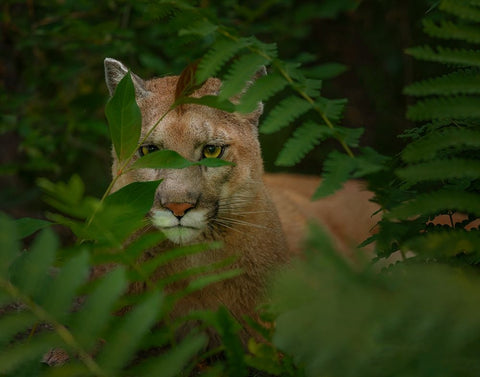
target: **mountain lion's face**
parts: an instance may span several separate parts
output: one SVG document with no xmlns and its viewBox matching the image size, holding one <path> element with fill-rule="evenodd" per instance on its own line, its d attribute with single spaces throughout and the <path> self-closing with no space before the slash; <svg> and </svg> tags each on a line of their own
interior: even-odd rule
<svg viewBox="0 0 480 377">
<path fill-rule="evenodd" d="M 248 223 L 248 212 L 252 210 L 249 205 L 257 195 L 263 171 L 259 144 L 257 138 L 257 125 L 259 113 L 246 115 L 232 114 L 199 105 L 184 105 L 182 109 L 169 112 L 137 151 L 134 161 L 146 154 L 165 149 L 172 150 L 192 161 L 198 161 L 206 157 L 223 159 L 235 164 L 213 168 L 194 166 L 183 169 L 141 169 L 128 172 L 118 180 L 115 190 L 134 181 L 147 181 L 163 179 L 156 191 L 154 203 L 149 215 L 152 225 L 162 230 L 171 241 L 181 244 L 208 239 L 218 239 L 239 225 Z M 177 77 L 167 77 L 144 82 L 135 75 L 134 80 L 137 91 L 137 102 L 142 112 L 142 139 L 173 103 Z M 110 60 L 105 62 L 108 84 L 111 91 L 117 77 L 124 76 L 115 70 L 124 69 L 120 62 Z M 220 87 L 220 81 L 210 78 L 203 87 L 193 95 L 198 96 L 217 93 Z M 113 173 L 117 171 L 118 162 L 114 154 Z"/>
</svg>

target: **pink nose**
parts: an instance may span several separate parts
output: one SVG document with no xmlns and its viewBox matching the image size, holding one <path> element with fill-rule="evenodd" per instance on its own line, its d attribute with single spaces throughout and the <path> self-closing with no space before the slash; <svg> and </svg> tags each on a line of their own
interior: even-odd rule
<svg viewBox="0 0 480 377">
<path fill-rule="evenodd" d="M 194 205 L 190 203 L 168 203 L 164 204 L 164 207 L 168 209 L 177 217 L 183 217 L 187 211 L 194 207 Z"/>
</svg>

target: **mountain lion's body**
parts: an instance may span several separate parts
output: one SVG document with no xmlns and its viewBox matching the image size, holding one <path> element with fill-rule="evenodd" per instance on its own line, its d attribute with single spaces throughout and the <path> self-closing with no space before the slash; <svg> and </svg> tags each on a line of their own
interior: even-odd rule
<svg viewBox="0 0 480 377">
<path fill-rule="evenodd" d="M 163 231 L 170 240 L 145 253 L 145 259 L 174 245 L 208 241 L 222 241 L 223 248 L 185 257 L 156 272 L 156 279 L 181 270 L 222 260 L 230 256 L 237 258 L 234 266 L 244 271 L 240 276 L 214 284 L 181 300 L 174 309 L 173 315 L 185 315 L 191 310 L 203 308 L 214 309 L 224 304 L 238 320 L 246 314 L 254 316 L 254 310 L 263 292 L 269 272 L 286 262 L 291 254 L 297 252 L 308 220 L 315 219 L 325 226 L 341 249 L 346 250 L 366 238 L 375 221 L 370 217 L 376 207 L 368 201 L 370 194 L 362 189 L 358 183 L 349 182 L 344 190 L 322 201 L 311 202 L 310 198 L 319 181 L 315 178 L 289 175 L 264 175 L 260 147 L 257 135 L 258 118 L 261 114 L 261 104 L 256 112 L 246 115 L 228 113 L 205 106 L 185 105 L 180 109 L 170 111 L 158 125 L 141 148 L 135 159 L 159 149 L 170 149 L 193 161 L 212 156 L 231 161 L 235 165 L 210 168 L 196 166 L 174 170 L 140 169 L 126 172 L 117 183 L 115 190 L 134 181 L 163 179 L 157 190 L 154 203 L 149 216 L 152 224 Z M 144 81 L 132 73 L 137 95 L 137 102 L 143 115 L 142 138 L 167 111 L 174 101 L 178 77 L 166 77 Z M 105 63 L 107 85 L 111 94 L 127 70 L 120 62 L 106 58 Z M 217 95 L 221 84 L 218 79 L 209 79 L 193 96 Z M 116 175 L 118 162 L 114 156 L 113 171 Z M 177 285 L 168 288 L 174 290 L 181 286 Z"/>
</svg>

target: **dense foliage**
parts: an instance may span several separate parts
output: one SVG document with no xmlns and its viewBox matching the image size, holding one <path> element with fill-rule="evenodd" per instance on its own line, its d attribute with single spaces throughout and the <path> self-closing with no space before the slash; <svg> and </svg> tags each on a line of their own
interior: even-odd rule
<svg viewBox="0 0 480 377">
<path fill-rule="evenodd" d="M 429 9 L 422 23 L 428 37 L 426 44 L 406 51 L 417 59 L 435 63 L 424 70 L 432 73 L 405 88 L 405 94 L 419 98 L 408 107 L 407 118 L 419 124 L 400 135 L 406 146 L 398 156 L 386 156 L 360 143 L 361 129 L 341 126 L 346 100 L 329 98 L 322 93 L 324 82 L 345 70 L 338 64 L 312 64 L 308 57 L 297 55 L 295 62 L 282 57 L 282 37 L 277 45 L 251 35 L 277 34 L 284 19 L 275 14 L 270 25 L 259 22 L 275 2 L 258 8 L 242 6 L 233 1 L 216 7 L 182 1 L 107 2 L 107 10 L 122 10 L 122 28 L 102 19 L 91 27 L 79 21 L 89 11 L 87 2 L 65 2 L 64 14 L 42 19 L 47 28 L 33 25 L 33 34 L 15 51 L 31 51 L 35 58 L 64 60 L 65 70 L 50 72 L 58 84 L 41 90 L 33 86 L 12 96 L 17 111 L 5 112 L 6 129 L 19 128 L 27 160 L 4 167 L 6 172 L 37 172 L 37 184 L 50 208 L 45 220 L 26 218 L 15 220 L 3 214 L 0 221 L 0 376 L 52 376 L 171 376 L 192 374 L 210 376 L 452 376 L 476 376 L 479 372 L 479 281 L 477 268 L 480 250 L 480 235 L 472 223 L 480 217 L 478 102 L 480 19 L 480 0 L 442 0 Z M 145 67 L 166 70 L 165 63 L 185 67 L 189 78 L 176 104 L 194 102 L 230 111 L 251 112 L 260 100 L 268 104 L 259 129 L 262 134 L 281 133 L 285 140 L 275 162 L 280 166 L 294 166 L 317 146 L 324 146 L 323 180 L 314 197 L 330 195 L 350 178 L 365 178 L 384 212 L 375 240 L 376 261 L 355 269 L 339 257 L 323 232 L 313 226 L 303 260 L 272 279 L 271 300 L 262 311 L 264 323 L 250 323 L 268 340 L 264 344 L 252 340 L 244 351 L 238 338 L 239 324 L 225 311 L 192 313 L 190 317 L 171 324 L 167 315 L 177 299 L 216 281 L 230 278 L 241 272 L 227 268 L 232 261 L 197 267 L 154 284 L 148 279 L 154 269 L 176 258 L 219 246 L 214 244 L 179 247 L 140 264 L 137 257 L 147 248 L 163 240 L 162 233 L 147 233 L 127 243 L 129 236 L 142 227 L 158 182 L 134 183 L 110 195 L 111 183 L 100 199 L 88 194 L 83 171 L 55 184 L 61 164 L 79 160 L 83 147 L 71 150 L 74 144 L 90 148 L 89 141 L 107 140 L 108 132 L 80 110 L 85 102 L 101 103 L 98 92 L 88 89 L 100 80 L 101 70 L 87 65 L 89 75 L 78 77 L 82 36 L 90 40 L 92 34 L 98 39 L 87 47 L 102 56 L 121 54 L 122 49 L 130 49 Z M 125 76 L 105 110 L 114 151 L 124 167 L 140 145 L 140 117 L 131 80 Z M 312 13 L 333 18 L 360 5 L 356 1 L 305 2 L 296 10 L 304 23 Z M 169 150 L 141 157 L 131 168 L 148 167 L 182 168 L 194 164 Z M 190 98 L 188 90 L 214 74 L 224 81 L 219 97 Z M 9 0 L 2 22 L 12 29 L 19 21 L 13 17 L 18 9 L 40 12 L 48 9 L 47 2 L 25 7 Z M 63 366 L 43 368 L 39 361 L 51 349 L 65 349 L 73 358 Z M 215 328 L 223 342 L 219 348 L 204 352 L 206 326 Z M 194 318 L 200 325 L 179 343 L 174 337 L 175 329 Z M 59 88 L 71 112 L 62 114 L 49 99 L 49 92 Z M 164 285 L 187 278 L 194 278 L 184 290 L 174 295 L 163 294 Z M 120 265 L 92 283 L 87 274 L 91 266 Z M 158 40 L 175 41 L 164 60 L 155 56 L 155 44 Z M 67 53 L 47 49 L 53 34 L 63 34 Z M 269 73 L 259 79 L 235 102 L 245 83 L 264 65 Z M 53 229 L 70 230 L 78 241 L 62 245 Z M 37 109 L 52 107 L 52 128 L 45 129 Z M 133 282 L 148 286 L 144 295 L 125 295 L 125 287 Z M 402 261 L 383 269 L 378 266 L 394 253 L 401 253 Z M 448 225 L 433 225 L 431 219 L 445 215 Z M 23 71 L 25 85 L 36 66 L 32 65 Z M 214 168 L 220 161 L 206 159 L 199 162 Z M 143 34 L 132 33 L 130 19 Z M 286 9 L 295 2 L 278 1 Z M 124 316 L 111 315 L 130 307 Z M 39 98 L 27 99 L 32 93 L 43 93 Z M 70 125 L 61 131 L 55 122 Z M 77 22 L 62 23 L 62 16 Z M 10 72 L 18 69 L 13 59 Z M 456 211 L 465 215 L 457 222 Z M 200 57 L 199 64 L 187 64 Z"/>
</svg>

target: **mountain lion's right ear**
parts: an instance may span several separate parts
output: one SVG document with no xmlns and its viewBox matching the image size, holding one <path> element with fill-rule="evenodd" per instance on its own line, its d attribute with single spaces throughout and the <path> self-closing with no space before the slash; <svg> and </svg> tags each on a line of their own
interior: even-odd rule
<svg viewBox="0 0 480 377">
<path fill-rule="evenodd" d="M 105 76 L 106 84 L 109 90 L 110 96 L 112 96 L 118 84 L 121 80 L 128 72 L 128 68 L 124 64 L 117 60 L 110 58 L 105 58 L 104 62 L 105 72 Z M 132 72 L 130 72 L 131 76 L 135 89 L 137 99 L 145 97 L 151 93 L 145 88 L 145 84 L 144 80 Z"/>
</svg>

